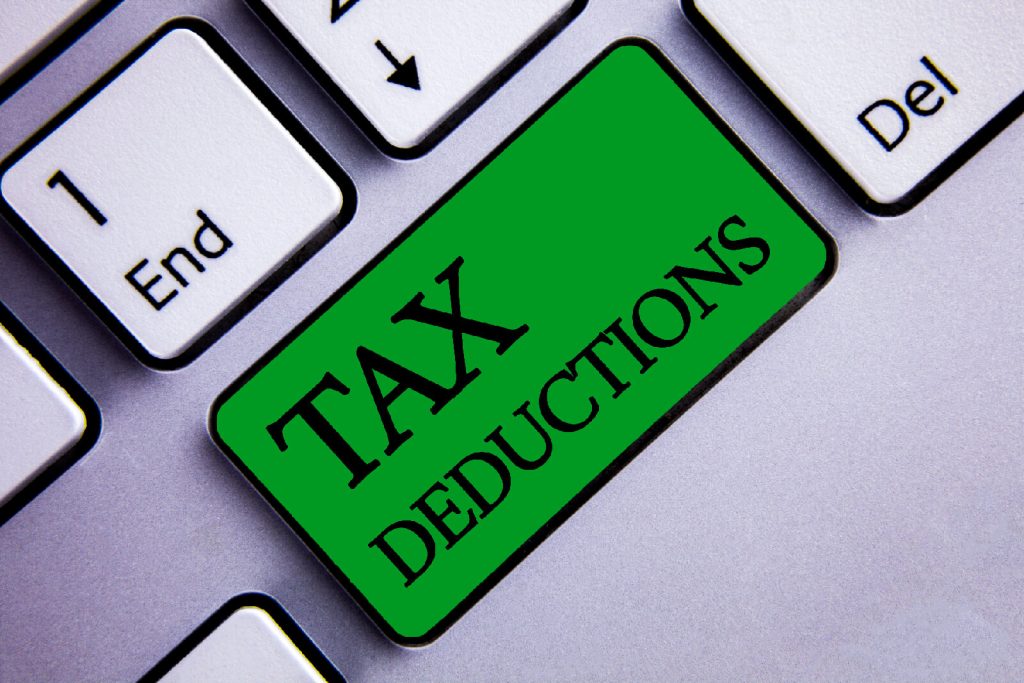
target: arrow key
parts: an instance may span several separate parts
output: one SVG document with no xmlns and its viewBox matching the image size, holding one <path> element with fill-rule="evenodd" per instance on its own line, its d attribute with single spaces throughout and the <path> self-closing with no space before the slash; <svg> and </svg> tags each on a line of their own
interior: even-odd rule
<svg viewBox="0 0 1024 683">
<path fill-rule="evenodd" d="M 416 90 L 420 90 L 418 71 L 414 55 L 403 63 L 398 61 L 379 39 L 375 44 L 377 48 L 391 64 L 395 69 L 393 73 L 387 78 L 388 82 Z"/>
<path fill-rule="evenodd" d="M 510 3 L 503 0 L 445 0 L 438 2 L 411 3 L 400 0 L 325 0 L 301 4 L 288 0 L 249 0 L 272 29 L 304 52 L 304 61 L 319 80 L 337 99 L 354 103 L 375 141 L 393 156 L 407 157 L 422 154 L 457 123 L 456 119 L 468 113 L 467 102 L 482 90 L 496 88 L 514 58 L 539 46 L 567 21 L 586 0 L 533 0 L 523 3 Z"/>
</svg>

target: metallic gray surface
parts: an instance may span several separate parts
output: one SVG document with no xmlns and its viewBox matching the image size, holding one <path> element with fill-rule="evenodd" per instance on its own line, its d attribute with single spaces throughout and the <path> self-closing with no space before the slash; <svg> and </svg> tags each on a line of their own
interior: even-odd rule
<svg viewBox="0 0 1024 683">
<path fill-rule="evenodd" d="M 1024 308 L 1021 304 L 1024 254 L 1024 121 L 1015 123 L 908 216 L 880 221 L 857 209 L 691 29 L 674 0 L 592 0 L 582 16 L 434 151 L 416 162 L 392 161 L 376 151 L 238 0 L 128 0 L 0 109 L 0 155 L 5 155 L 167 18 L 191 12 L 212 22 L 347 169 L 359 190 L 355 221 L 191 366 L 173 373 L 155 373 L 136 362 L 8 226 L 0 224 L 0 296 L 89 390 L 103 413 L 103 435 L 88 455 L 0 530 L 0 682 L 125 682 L 141 675 L 223 602 L 241 591 L 260 590 L 276 596 L 351 681 L 856 680 L 1024 680 Z M 827 287 L 568 521 L 433 646 L 405 651 L 388 642 L 211 443 L 206 432 L 206 410 L 219 392 L 414 219 L 607 44 L 624 35 L 649 36 L 835 236 L 840 246 L 840 271 Z"/>
</svg>

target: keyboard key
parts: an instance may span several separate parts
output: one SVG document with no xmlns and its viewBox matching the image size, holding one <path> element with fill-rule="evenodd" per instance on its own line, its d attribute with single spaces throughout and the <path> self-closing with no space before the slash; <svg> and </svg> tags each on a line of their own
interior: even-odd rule
<svg viewBox="0 0 1024 683">
<path fill-rule="evenodd" d="M 7 504 L 76 446 L 86 446 L 87 420 L 85 411 L 69 394 L 69 390 L 79 394 L 78 387 L 63 387 L 41 363 L 52 366 L 53 362 L 37 343 L 27 337 L 21 327 L 4 309 L 0 307 L 0 441 L 3 445 L 0 451 L 0 522 L 13 512 Z M 25 347 L 33 346 L 33 353 Z"/>
<path fill-rule="evenodd" d="M 834 268 L 833 242 L 739 143 L 653 48 L 630 45 L 612 51 L 505 148 L 471 176 L 458 193 L 424 215 L 372 269 L 342 289 L 220 397 L 211 412 L 211 435 L 271 500 L 388 635 L 403 644 L 422 644 L 437 635 L 745 353 L 823 284 Z"/>
<path fill-rule="evenodd" d="M 917 0 L 899 3 L 861 3 L 832 0 L 816 3 L 813 10 L 786 3 L 762 4 L 731 0 L 683 0 L 690 18 L 762 93 L 767 92 L 781 118 L 792 125 L 826 168 L 833 172 L 856 200 L 873 213 L 898 214 L 912 207 L 1024 110 L 1024 2 L 980 3 Z"/>
<path fill-rule="evenodd" d="M 49 0 L 42 2 L 35 0 L 4 0 L 3 19 L 0 23 L 0 84 L 36 55 L 94 6 L 98 5 L 101 0 Z"/>
<path fill-rule="evenodd" d="M 341 676 L 277 603 L 267 596 L 259 594 L 246 594 L 233 599 L 199 627 L 194 633 L 141 680 L 156 683 L 192 683 L 206 681 L 221 683 L 344 683 Z"/>
<path fill-rule="evenodd" d="M 130 57 L 98 91 L 17 153 L 0 181 L 0 191 L 26 232 L 32 233 L 111 315 L 126 342 L 148 362 L 159 367 L 180 365 L 191 346 L 208 337 L 225 315 L 314 236 L 339 221 L 344 197 L 337 178 L 332 178 L 199 34 L 184 25 L 209 34 L 198 22 L 178 23 L 166 30 L 140 54 Z"/>
<path fill-rule="evenodd" d="M 500 0 L 445 0 L 441 2 L 405 2 L 401 0 L 334 0 L 330 2 L 295 2 L 288 0 L 252 0 L 255 7 L 274 29 L 299 50 L 328 89 L 351 100 L 379 135 L 387 150 L 404 157 L 425 150 L 464 110 L 472 97 L 496 77 L 516 57 L 552 33 L 570 15 L 574 0 L 532 0 L 528 2 L 504 2 Z"/>
<path fill-rule="evenodd" d="M 842 0 L 822 0 L 812 8 L 794 3 L 753 3 L 743 0 L 692 0 L 688 13 L 713 41 L 738 60 L 741 70 L 762 81 L 795 122 L 810 135 L 819 155 L 861 203 L 877 213 L 898 213 L 914 205 L 1024 109 L 1024 2 L 967 3 L 950 0 L 916 0 L 898 3 L 859 3 Z"/>
</svg>

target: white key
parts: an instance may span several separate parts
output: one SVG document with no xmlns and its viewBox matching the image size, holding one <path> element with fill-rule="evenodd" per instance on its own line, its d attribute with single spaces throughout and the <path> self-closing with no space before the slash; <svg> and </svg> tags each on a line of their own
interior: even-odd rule
<svg viewBox="0 0 1024 683">
<path fill-rule="evenodd" d="M 0 18 L 0 82 L 5 80 L 51 42 L 100 0 L 4 0 Z"/>
<path fill-rule="evenodd" d="M 433 0 L 427 3 L 398 0 L 254 0 L 262 3 L 341 91 L 352 100 L 387 143 L 400 151 L 420 146 L 508 62 L 569 10 L 573 0 Z"/>
<path fill-rule="evenodd" d="M 252 606 L 238 609 L 224 621 L 160 679 L 161 683 L 195 683 L 199 682 L 236 683 L 324 683 L 326 681 L 266 611 Z"/>
<path fill-rule="evenodd" d="M 813 2 L 751 2 L 747 0 L 695 0 L 696 10 L 758 76 L 862 190 L 869 207 L 889 214 L 909 207 L 950 171 L 958 160 L 952 160 L 927 182 L 925 178 L 967 143 L 966 153 L 982 141 L 967 141 L 999 114 L 1004 125 L 1024 104 L 1020 98 L 1024 89 L 1024 2 L 963 2 L 959 0 L 905 0 L 901 2 L 851 2 L 847 0 L 817 0 Z"/>
<path fill-rule="evenodd" d="M 20 490 L 81 440 L 86 430 L 86 419 L 82 410 L 61 387 L 15 339 L 4 327 L 0 326 L 0 445 L 0 505 L 8 501 Z"/>
<path fill-rule="evenodd" d="M 312 236 L 338 217 L 343 201 L 341 190 L 204 41 L 193 31 L 177 28 L 168 33 L 65 122 L 17 161 L 0 179 L 2 197 L 107 308 L 156 363 L 175 359 Z"/>
</svg>

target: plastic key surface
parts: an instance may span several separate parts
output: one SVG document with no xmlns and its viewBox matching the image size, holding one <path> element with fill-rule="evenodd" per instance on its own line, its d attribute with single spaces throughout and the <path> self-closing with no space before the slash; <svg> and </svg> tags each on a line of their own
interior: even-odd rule
<svg viewBox="0 0 1024 683">
<path fill-rule="evenodd" d="M 1024 3 L 1017 1 L 971 3 L 954 0 L 908 0 L 887 3 L 820 0 L 812 4 L 793 2 L 758 3 L 747 0 L 684 0 L 688 11 L 699 27 L 771 93 L 803 136 L 810 135 L 813 147 L 858 200 L 872 211 L 890 215 L 910 208 L 1024 109 Z"/>
<path fill-rule="evenodd" d="M 126 340 L 150 365 L 173 364 L 222 320 L 236 305 L 318 233 L 338 221 L 345 200 L 338 184 L 240 79 L 203 37 L 187 27 L 172 28 L 113 72 L 93 95 L 17 153 L 0 180 L 0 190 L 13 215 L 94 298 Z"/>
<path fill-rule="evenodd" d="M 13 336 L 10 331 L 0 324 L 0 505 L 5 504 L 81 440 L 86 433 L 86 414 L 68 393 Z"/>
<path fill-rule="evenodd" d="M 143 683 L 195 683 L 200 682 L 233 683 L 344 683 L 342 676 L 277 602 L 264 594 L 243 594 L 232 599 L 202 624 L 184 641 L 142 678 Z"/>
<path fill-rule="evenodd" d="M 0 23 L 0 84 L 4 81 L 51 42 L 91 8 L 101 0 L 4 0 Z"/>
<path fill-rule="evenodd" d="M 501 0 L 444 0 L 428 2 L 407 2 L 403 0 L 335 0 L 331 1 L 249 0 L 296 47 L 333 90 L 340 90 L 362 113 L 392 151 L 403 154 L 424 144 L 504 67 L 568 14 L 574 0 L 529 0 L 525 2 L 505 2 Z"/>
</svg>

